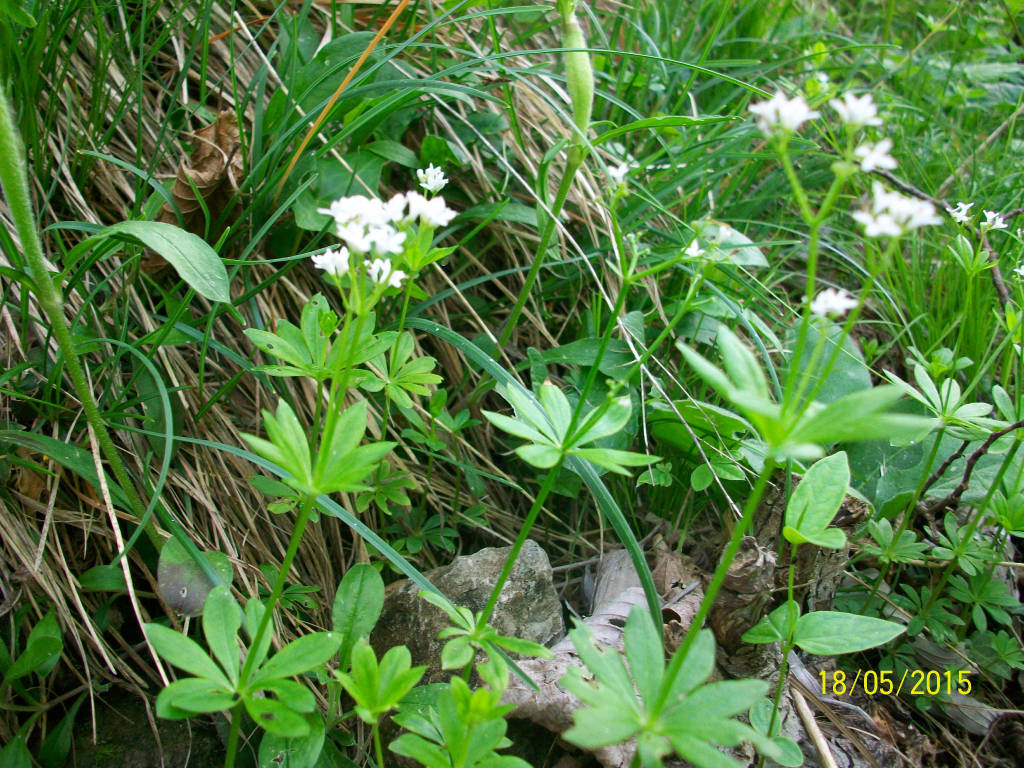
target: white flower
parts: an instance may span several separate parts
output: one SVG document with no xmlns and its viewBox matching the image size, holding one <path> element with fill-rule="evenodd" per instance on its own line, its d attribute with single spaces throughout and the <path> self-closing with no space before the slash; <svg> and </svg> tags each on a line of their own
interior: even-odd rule
<svg viewBox="0 0 1024 768">
<path fill-rule="evenodd" d="M 373 243 L 368 234 L 367 227 L 362 223 L 357 221 L 353 221 L 343 225 L 339 225 L 336 230 L 338 237 L 344 241 L 351 250 L 360 253 L 367 253 L 371 248 Z"/>
<path fill-rule="evenodd" d="M 898 236 L 903 233 L 900 227 L 892 216 L 886 213 L 876 215 L 866 211 L 857 211 L 852 214 L 854 219 L 865 226 L 865 235 L 870 238 L 885 236 Z"/>
<path fill-rule="evenodd" d="M 342 247 L 338 250 L 328 249 L 322 253 L 312 255 L 312 260 L 315 268 L 324 270 L 330 274 L 340 276 L 346 273 L 349 268 L 350 254 L 348 248 Z"/>
<path fill-rule="evenodd" d="M 629 170 L 629 164 L 624 163 L 614 167 L 609 167 L 607 171 L 609 177 L 615 186 L 622 185 Z"/>
<path fill-rule="evenodd" d="M 953 219 L 960 223 L 968 223 L 970 219 L 969 210 L 975 203 L 966 203 L 961 201 L 957 203 L 956 209 L 947 207 L 946 211 L 951 215 Z"/>
<path fill-rule="evenodd" d="M 428 192 L 432 193 L 436 193 L 442 189 L 447 185 L 448 181 L 443 172 L 443 169 L 435 166 L 431 163 L 426 169 L 417 169 L 416 174 L 420 186 Z"/>
<path fill-rule="evenodd" d="M 1012 270 L 1018 277 L 1024 279 L 1024 265 L 1021 265 Z"/>
<path fill-rule="evenodd" d="M 442 197 L 436 197 L 428 199 L 415 192 L 408 192 L 407 199 L 409 208 L 407 216 L 407 220 L 419 219 L 424 224 L 434 227 L 447 225 L 457 214 L 447 207 Z"/>
<path fill-rule="evenodd" d="M 806 121 L 820 116 L 818 112 L 810 109 L 803 97 L 797 96 L 791 100 L 780 92 L 771 97 L 768 101 L 750 105 L 749 109 L 756 117 L 757 126 L 763 135 L 769 136 L 779 133 L 794 133 Z"/>
<path fill-rule="evenodd" d="M 854 152 L 855 156 L 861 159 L 861 169 L 865 172 L 871 172 L 877 168 L 891 170 L 897 167 L 895 159 L 888 154 L 894 144 L 887 138 L 882 140 L 873 146 L 866 144 L 857 147 Z"/>
<path fill-rule="evenodd" d="M 984 214 L 987 220 L 980 225 L 983 232 L 994 230 L 1006 229 L 1008 226 L 1002 215 L 994 211 L 985 210 Z"/>
<path fill-rule="evenodd" d="M 843 95 L 843 100 L 834 99 L 830 101 L 830 105 L 839 115 L 842 122 L 853 129 L 865 126 L 882 126 L 882 121 L 877 115 L 877 108 L 870 93 L 860 98 L 851 93 Z"/>
<path fill-rule="evenodd" d="M 863 224 L 866 229 L 865 236 L 874 237 L 886 235 L 897 236 L 923 226 L 941 224 L 941 220 L 936 213 L 933 203 L 904 196 L 896 192 L 889 192 L 878 182 L 874 182 L 872 187 L 873 195 L 871 211 L 858 211 L 853 214 L 854 219 Z"/>
<path fill-rule="evenodd" d="M 821 317 L 830 316 L 842 316 L 858 305 L 858 300 L 842 289 L 837 290 L 828 288 L 819 293 L 810 306 L 810 311 L 814 314 Z"/>
<path fill-rule="evenodd" d="M 390 259 L 385 258 L 383 259 L 375 259 L 367 263 L 366 268 L 367 274 L 374 282 L 381 283 L 386 283 L 390 286 L 395 287 L 400 287 L 402 282 L 407 276 L 402 270 L 393 270 Z"/>
<path fill-rule="evenodd" d="M 691 258 L 696 259 L 703 255 L 705 251 L 699 244 L 697 238 L 694 238 L 690 245 L 684 251 L 685 255 Z"/>
<path fill-rule="evenodd" d="M 369 227 L 367 233 L 367 238 L 375 247 L 376 252 L 382 254 L 397 254 L 403 252 L 403 244 L 407 236 L 406 232 L 399 231 L 389 225 L 378 227 Z"/>
<path fill-rule="evenodd" d="M 403 218 L 406 205 L 406 196 L 402 193 L 398 193 L 391 198 L 388 202 L 383 204 L 382 208 L 389 224 L 400 221 Z"/>
</svg>

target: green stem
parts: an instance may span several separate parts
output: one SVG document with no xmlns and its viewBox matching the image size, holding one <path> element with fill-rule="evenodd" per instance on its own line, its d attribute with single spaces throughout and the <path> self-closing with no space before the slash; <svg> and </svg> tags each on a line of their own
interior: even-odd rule
<svg viewBox="0 0 1024 768">
<path fill-rule="evenodd" d="M 234 768 L 235 761 L 238 749 L 240 728 L 243 707 L 241 703 L 232 708 L 228 737 L 226 748 L 225 764 L 225 768 Z"/>
<path fill-rule="evenodd" d="M 498 351 L 503 350 L 508 341 L 531 291 L 544 260 L 559 217 L 573 180 L 584 159 L 583 151 L 569 152 L 568 161 L 549 216 L 547 217 L 536 256 L 515 305 L 507 320 L 499 340 Z"/>
<path fill-rule="evenodd" d="M 8 203 L 14 225 L 23 248 L 28 270 L 37 299 L 64 358 L 64 363 L 75 392 L 81 403 L 87 422 L 92 426 L 99 446 L 136 517 L 142 522 L 145 514 L 145 506 L 132 483 L 100 413 L 65 319 L 63 298 L 46 267 L 31 202 L 23 146 L 13 119 L 5 90 L 0 86 L 0 186 Z M 161 548 L 162 540 L 150 520 L 146 525 L 147 535 L 157 549 Z"/>
<path fill-rule="evenodd" d="M 673 656 L 665 675 L 663 684 L 651 712 L 651 718 L 658 716 L 667 702 L 667 696 L 702 626 L 727 575 L 729 567 L 734 559 L 751 524 L 761 499 L 776 465 L 772 458 L 767 458 L 765 463 L 746 502 L 741 517 L 733 531 L 732 535 L 708 586 L 700 606 L 680 646 Z"/>
<path fill-rule="evenodd" d="M 373 727 L 374 745 L 377 764 L 377 768 L 384 768 L 382 744 L 380 733 L 379 721 L 374 723 Z"/>
<path fill-rule="evenodd" d="M 492 614 L 503 587 L 510 575 L 518 555 L 525 542 L 532 527 L 546 499 L 552 490 L 565 457 L 563 455 L 554 466 L 550 468 L 508 556 L 501 573 L 483 610 L 478 625 L 485 625 Z"/>
<path fill-rule="evenodd" d="M 303 534 L 311 514 L 315 497 L 311 494 L 306 494 L 303 499 L 284 558 L 276 578 L 262 618 L 250 645 L 250 651 L 245 660 L 240 674 L 239 687 L 243 689 L 252 673 L 257 655 L 256 651 L 261 647 L 272 620 L 274 610 L 283 592 L 289 571 L 298 549 Z"/>
</svg>

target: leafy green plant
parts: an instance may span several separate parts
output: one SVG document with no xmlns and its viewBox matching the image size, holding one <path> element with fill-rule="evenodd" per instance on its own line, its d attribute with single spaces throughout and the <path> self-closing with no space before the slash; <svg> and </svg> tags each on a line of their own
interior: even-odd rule
<svg viewBox="0 0 1024 768">
<path fill-rule="evenodd" d="M 560 682 L 586 705 L 574 714 L 575 725 L 562 735 L 573 744 L 590 749 L 613 745 L 635 737 L 639 765 L 662 766 L 662 759 L 673 751 L 684 759 L 703 768 L 740 765 L 717 750 L 715 745 L 734 746 L 743 740 L 751 741 L 762 754 L 786 765 L 801 765 L 802 757 L 797 746 L 783 736 L 771 738 L 732 717 L 752 708 L 768 689 L 766 682 L 754 680 L 706 682 L 714 668 L 714 641 L 710 630 L 702 630 L 686 656 L 676 653 L 666 668 L 662 644 L 648 611 L 638 606 L 631 611 L 624 629 L 625 662 L 617 652 L 596 645 L 589 630 L 581 623 L 570 633 L 574 646 L 592 678 L 575 666 Z"/>
</svg>

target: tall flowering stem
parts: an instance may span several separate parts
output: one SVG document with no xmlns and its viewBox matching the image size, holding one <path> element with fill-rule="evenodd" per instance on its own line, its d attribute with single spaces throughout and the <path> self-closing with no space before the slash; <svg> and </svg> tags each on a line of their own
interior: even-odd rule
<svg viewBox="0 0 1024 768">
<path fill-rule="evenodd" d="M 87 421 L 92 428 L 100 448 L 137 519 L 141 521 L 145 519 L 145 505 L 138 495 L 102 418 L 64 316 L 64 300 L 46 266 L 31 202 L 24 151 L 4 88 L 0 86 L 0 186 L 8 203 L 14 225 L 23 249 L 32 289 L 47 319 L 51 331 L 61 351 L 66 369 Z M 159 549 L 163 542 L 151 520 L 146 522 L 145 530 L 152 543 Z"/>
<path fill-rule="evenodd" d="M 568 154 L 566 168 L 548 218 L 545 224 L 536 256 L 512 311 L 507 319 L 498 344 L 499 350 L 503 349 L 507 343 L 530 294 L 544 260 L 560 214 L 572 182 L 586 156 L 586 136 L 590 126 L 593 105 L 594 77 L 590 55 L 586 50 L 586 41 L 575 14 L 576 0 L 558 0 L 558 10 L 562 18 L 563 46 L 568 49 L 565 54 L 566 76 L 572 107 L 574 133 Z"/>
</svg>

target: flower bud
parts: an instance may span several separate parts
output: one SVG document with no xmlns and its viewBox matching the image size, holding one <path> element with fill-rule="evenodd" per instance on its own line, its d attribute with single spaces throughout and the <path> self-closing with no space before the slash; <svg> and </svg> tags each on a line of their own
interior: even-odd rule
<svg viewBox="0 0 1024 768">
<path fill-rule="evenodd" d="M 573 50 L 565 53 L 567 83 L 572 105 L 574 123 L 584 137 L 590 128 L 594 90 L 594 78 L 590 54 L 583 50 Z M 563 36 L 563 47 L 573 49 L 586 49 L 586 41 L 575 15 L 575 1 L 559 2 L 559 9 L 562 14 Z"/>
</svg>

